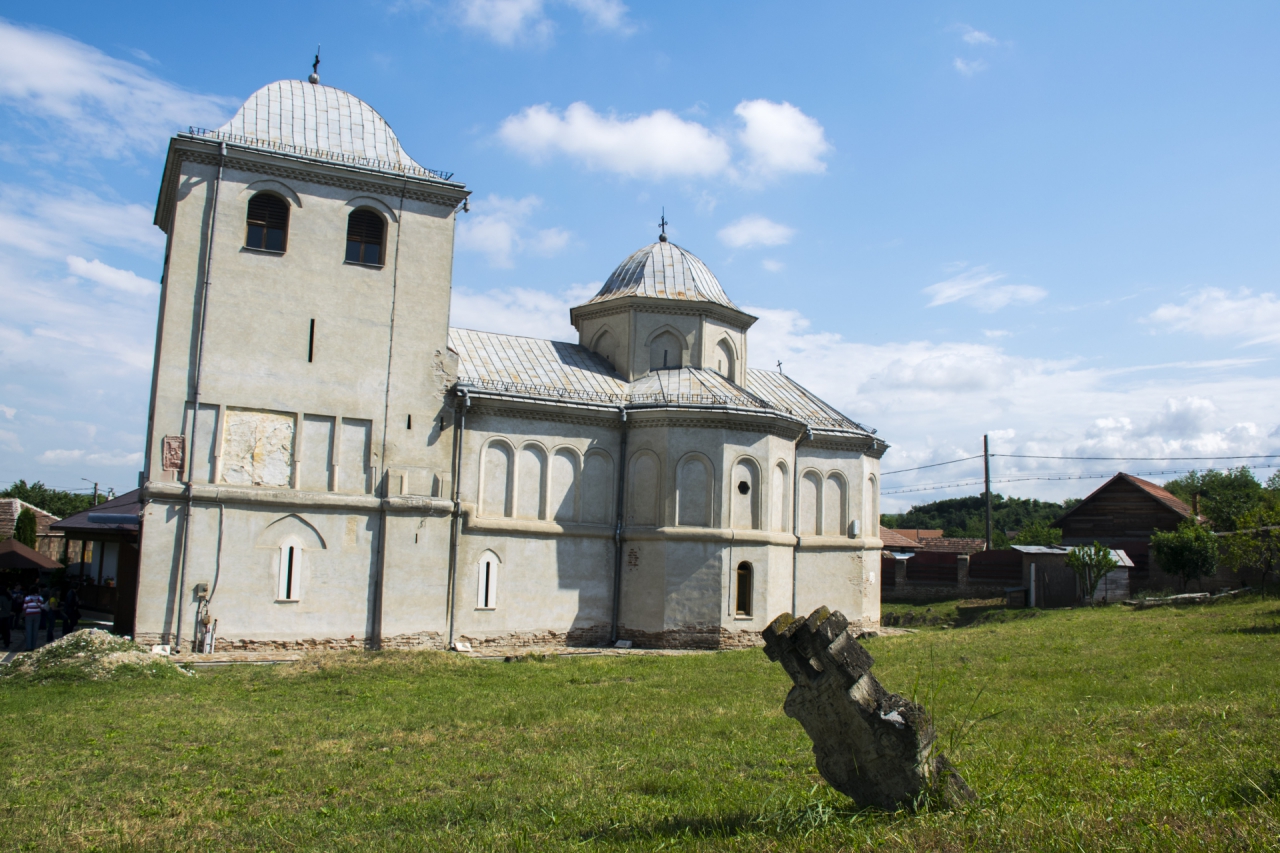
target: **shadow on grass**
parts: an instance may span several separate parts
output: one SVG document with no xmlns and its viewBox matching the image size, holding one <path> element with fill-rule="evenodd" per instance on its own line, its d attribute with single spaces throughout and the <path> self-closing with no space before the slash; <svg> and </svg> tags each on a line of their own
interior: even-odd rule
<svg viewBox="0 0 1280 853">
<path fill-rule="evenodd" d="M 730 838 L 740 836 L 800 836 L 805 837 L 834 825 L 860 823 L 894 822 L 912 810 L 903 808 L 896 812 L 859 808 L 850 801 L 833 803 L 820 797 L 798 803 L 790 799 L 776 808 L 765 808 L 755 812 L 739 811 L 724 815 L 673 816 L 650 823 L 617 824 L 581 835 L 583 840 L 606 840 L 620 842 L 637 842 L 679 838 Z M 921 801 L 916 811 L 930 811 L 933 803 Z"/>
<path fill-rule="evenodd" d="M 1226 629 L 1228 633 L 1233 633 L 1259 635 L 1273 635 L 1280 634 L 1280 623 L 1276 623 L 1271 625 L 1255 625 L 1248 627 Z"/>
<path fill-rule="evenodd" d="M 1220 804 L 1225 807 L 1254 806 L 1273 802 L 1280 797 L 1280 770 L 1272 769 L 1262 774 L 1258 774 L 1257 778 L 1247 775 L 1219 795 Z"/>
</svg>

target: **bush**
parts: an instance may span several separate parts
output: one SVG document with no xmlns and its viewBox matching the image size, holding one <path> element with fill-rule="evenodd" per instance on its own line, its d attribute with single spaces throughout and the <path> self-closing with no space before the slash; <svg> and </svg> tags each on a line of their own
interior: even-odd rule
<svg viewBox="0 0 1280 853">
<path fill-rule="evenodd" d="M 14 526 L 14 539 L 30 548 L 35 549 L 37 540 L 37 518 L 32 510 L 24 507 L 19 514 Z"/>
<path fill-rule="evenodd" d="M 1191 580 L 1196 580 L 1198 586 L 1200 578 L 1214 575 L 1217 569 L 1218 549 L 1218 540 L 1207 527 L 1199 524 L 1193 519 L 1187 518 L 1173 531 L 1154 533 L 1151 538 L 1152 553 L 1163 570 L 1182 579 L 1184 590 Z"/>
<path fill-rule="evenodd" d="M 1099 584 L 1103 578 L 1119 565 L 1112 555 L 1111 550 L 1095 541 L 1092 545 L 1075 547 L 1068 552 L 1065 563 L 1078 577 L 1084 590 L 1085 600 L 1091 604 Z"/>
</svg>

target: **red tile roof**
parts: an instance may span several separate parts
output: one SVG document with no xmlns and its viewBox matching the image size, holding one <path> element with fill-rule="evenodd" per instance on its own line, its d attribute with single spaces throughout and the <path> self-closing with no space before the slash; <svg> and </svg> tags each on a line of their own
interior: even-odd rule
<svg viewBox="0 0 1280 853">
<path fill-rule="evenodd" d="M 1119 473 L 1116 477 L 1121 477 L 1145 491 L 1170 508 L 1180 513 L 1185 517 L 1190 517 L 1192 513 L 1192 508 L 1165 489 L 1153 483 L 1125 473 Z"/>
<path fill-rule="evenodd" d="M 880 538 L 885 548 L 891 550 L 914 550 L 920 547 L 919 543 L 903 535 L 896 530 L 887 528 L 880 528 Z"/>
</svg>

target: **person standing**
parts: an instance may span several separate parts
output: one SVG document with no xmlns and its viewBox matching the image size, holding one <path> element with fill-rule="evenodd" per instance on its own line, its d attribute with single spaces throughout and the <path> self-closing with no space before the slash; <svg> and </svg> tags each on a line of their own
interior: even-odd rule
<svg viewBox="0 0 1280 853">
<path fill-rule="evenodd" d="M 77 588 L 73 585 L 66 590 L 63 596 L 63 637 L 73 632 L 77 629 L 80 614 Z"/>
<path fill-rule="evenodd" d="M 29 589 L 29 593 L 25 598 L 23 604 L 23 613 L 25 621 L 25 651 L 35 651 L 38 641 L 38 632 L 45 605 L 44 599 L 38 592 L 38 586 L 32 585 Z"/>
<path fill-rule="evenodd" d="M 6 652 L 11 642 L 11 630 L 13 610 L 12 601 L 7 591 L 2 595 L 0 595 L 0 639 L 3 643 L 3 648 Z"/>
</svg>

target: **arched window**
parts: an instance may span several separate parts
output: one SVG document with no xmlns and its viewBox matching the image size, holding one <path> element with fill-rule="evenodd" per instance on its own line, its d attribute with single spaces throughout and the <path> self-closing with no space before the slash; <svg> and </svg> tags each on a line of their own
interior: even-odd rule
<svg viewBox="0 0 1280 853">
<path fill-rule="evenodd" d="M 383 265 L 385 228 L 384 220 L 380 215 L 369 209 L 360 209 L 351 213 L 348 222 L 346 262 L 378 266 Z"/>
<path fill-rule="evenodd" d="M 753 580 L 752 576 L 753 572 L 751 563 L 743 561 L 739 564 L 736 570 L 736 580 L 735 611 L 737 616 L 751 616 L 752 612 Z"/>
<path fill-rule="evenodd" d="M 301 599 L 302 563 L 303 548 L 300 541 L 295 536 L 289 536 L 282 541 L 280 547 L 277 601 L 297 601 Z"/>
<path fill-rule="evenodd" d="M 650 344 L 650 370 L 671 369 L 677 369 L 682 367 L 683 353 L 683 344 L 677 336 L 670 332 L 662 332 Z"/>
<path fill-rule="evenodd" d="M 496 609 L 496 605 L 499 559 L 494 552 L 486 550 L 481 556 L 477 564 L 477 609 Z"/>
<path fill-rule="evenodd" d="M 725 339 L 721 339 L 717 345 L 714 356 L 715 360 L 715 368 L 718 373 L 732 381 L 735 377 L 734 368 L 734 354 L 729 342 Z"/>
<path fill-rule="evenodd" d="M 260 192 L 252 197 L 248 202 L 246 219 L 247 227 L 245 246 L 248 248 L 283 253 L 286 248 L 286 241 L 288 226 L 289 208 L 287 203 L 277 195 L 267 192 Z"/>
</svg>

